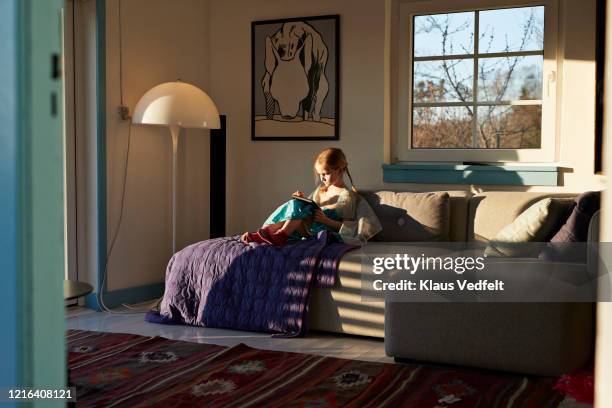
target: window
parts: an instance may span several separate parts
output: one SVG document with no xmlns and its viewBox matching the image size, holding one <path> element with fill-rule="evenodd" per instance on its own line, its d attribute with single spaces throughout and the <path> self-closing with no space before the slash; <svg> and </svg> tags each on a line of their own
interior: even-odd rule
<svg viewBox="0 0 612 408">
<path fill-rule="evenodd" d="M 556 85 L 556 63 L 554 38 L 556 29 L 553 15 L 557 9 L 547 3 L 509 5 L 503 8 L 487 8 L 486 1 L 461 1 L 467 8 L 456 10 L 444 10 L 438 3 L 434 9 L 432 2 L 420 5 L 402 4 L 400 11 L 399 85 L 398 134 L 395 155 L 401 160 L 452 161 L 554 161 L 554 140 Z"/>
</svg>

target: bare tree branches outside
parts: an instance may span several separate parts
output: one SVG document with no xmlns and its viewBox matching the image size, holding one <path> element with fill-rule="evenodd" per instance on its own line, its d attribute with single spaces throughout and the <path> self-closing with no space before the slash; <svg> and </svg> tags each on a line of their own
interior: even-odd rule
<svg viewBox="0 0 612 408">
<path fill-rule="evenodd" d="M 412 148 L 437 148 L 518 149 L 541 148 L 542 77 L 544 46 L 544 6 L 516 8 L 415 16 L 413 23 L 413 51 Z"/>
</svg>

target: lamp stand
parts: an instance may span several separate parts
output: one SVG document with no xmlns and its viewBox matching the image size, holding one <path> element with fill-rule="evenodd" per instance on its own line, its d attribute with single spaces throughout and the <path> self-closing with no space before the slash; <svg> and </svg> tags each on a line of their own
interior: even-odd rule
<svg viewBox="0 0 612 408">
<path fill-rule="evenodd" d="M 220 129 L 211 129 L 210 134 L 210 233 L 209 238 L 216 238 L 226 236 L 226 115 L 220 115 Z"/>
<path fill-rule="evenodd" d="M 172 255 L 176 254 L 176 192 L 177 154 L 177 150 L 180 132 L 180 126 L 169 126 L 172 138 L 172 153 L 173 151 L 172 160 Z"/>
</svg>

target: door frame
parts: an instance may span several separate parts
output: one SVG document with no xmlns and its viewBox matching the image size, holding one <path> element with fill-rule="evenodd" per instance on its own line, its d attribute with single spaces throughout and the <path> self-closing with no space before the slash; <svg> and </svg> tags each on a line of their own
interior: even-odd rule
<svg viewBox="0 0 612 408">
<path fill-rule="evenodd" d="M 63 1 L 5 0 L 1 6 L 0 20 L 4 30 L 0 48 L 8 58 L 3 59 L 0 86 L 6 105 L 3 110 L 7 120 L 0 133 L 3 144 L 0 163 L 0 186 L 3 192 L 0 202 L 0 230 L 2 243 L 8 246 L 8 255 L 2 260 L 3 282 L 1 291 L 3 334 L 1 338 L 2 386 L 42 388 L 62 388 L 66 385 L 65 336 L 65 320 L 63 294 L 64 267 L 63 160 L 61 121 L 61 70 L 59 62 L 61 27 L 60 12 Z M 34 401 L 34 407 L 44 405 Z"/>
</svg>

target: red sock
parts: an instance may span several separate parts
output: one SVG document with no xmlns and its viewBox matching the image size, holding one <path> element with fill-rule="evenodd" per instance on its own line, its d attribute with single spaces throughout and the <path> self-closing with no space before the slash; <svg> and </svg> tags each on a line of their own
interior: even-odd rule
<svg viewBox="0 0 612 408">
<path fill-rule="evenodd" d="M 279 230 L 271 236 L 271 240 L 273 244 L 277 246 L 281 246 L 285 245 L 289 237 L 289 236 L 285 231 L 281 230 Z"/>
<path fill-rule="evenodd" d="M 251 242 L 260 243 L 260 244 L 265 243 L 269 244 L 271 243 L 267 240 L 263 239 L 263 237 L 259 234 L 258 230 L 257 232 L 248 232 L 247 235 L 247 242 Z"/>
<path fill-rule="evenodd" d="M 266 243 L 272 245 L 274 245 L 272 241 L 272 235 L 273 235 L 268 227 L 264 227 L 264 228 L 258 230 L 256 234 L 257 234 L 258 238 L 262 243 Z"/>
</svg>

